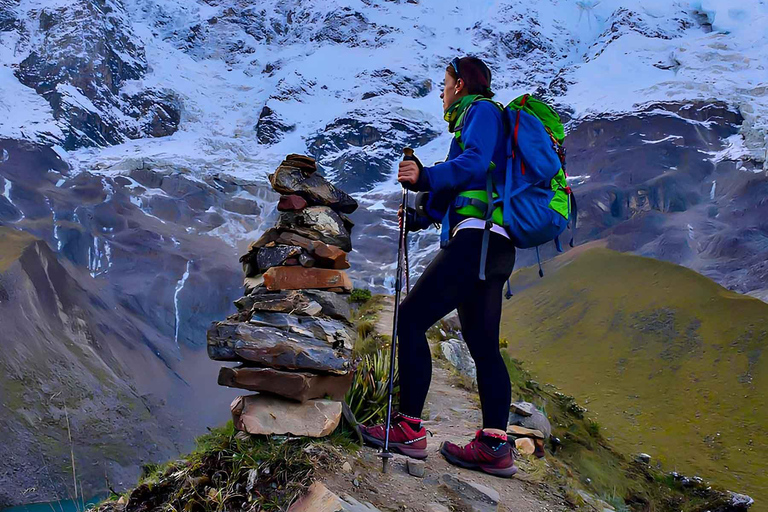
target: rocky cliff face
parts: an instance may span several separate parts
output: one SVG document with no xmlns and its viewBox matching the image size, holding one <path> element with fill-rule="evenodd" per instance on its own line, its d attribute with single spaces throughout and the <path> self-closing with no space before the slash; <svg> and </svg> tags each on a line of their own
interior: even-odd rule
<svg viewBox="0 0 768 512">
<path fill-rule="evenodd" d="M 13 3 L 5 6 L 6 28 L 15 29 L 16 39 L 15 52 L 28 54 L 18 65 L 15 74 L 21 84 L 31 88 L 48 103 L 61 131 L 54 139 L 67 150 L 85 146 L 102 146 L 121 143 L 130 138 L 167 136 L 177 131 L 180 120 L 180 103 L 173 92 L 131 86 L 147 74 L 148 66 L 144 47 L 135 34 L 120 0 L 83 1 L 45 5 L 27 12 L 33 16 L 13 17 Z M 17 2 L 16 10 L 25 3 Z"/>
<path fill-rule="evenodd" d="M 206 182 L 192 181 L 183 175 L 138 168 L 114 179 L 83 172 L 75 176 L 53 150 L 33 143 L 3 140 L 0 145 L 4 160 L 0 167 L 0 216 L 2 236 L 0 251 L 0 320 L 3 326 L 0 389 L 2 396 L 2 429 L 12 437 L 2 448 L 2 506 L 69 496 L 64 477 L 70 470 L 67 420 L 70 425 L 77 472 L 87 494 L 104 488 L 105 478 L 117 487 L 135 482 L 140 464 L 167 459 L 188 446 L 204 427 L 224 421 L 230 394 L 205 386 L 199 375 L 210 374 L 209 381 L 216 378 L 205 354 L 205 331 L 210 321 L 230 311 L 232 298 L 240 294 L 242 278 L 235 249 L 221 240 L 230 224 L 244 230 L 258 230 L 263 186 L 215 175 Z M 224 407 L 198 407 L 203 396 Z"/>
</svg>

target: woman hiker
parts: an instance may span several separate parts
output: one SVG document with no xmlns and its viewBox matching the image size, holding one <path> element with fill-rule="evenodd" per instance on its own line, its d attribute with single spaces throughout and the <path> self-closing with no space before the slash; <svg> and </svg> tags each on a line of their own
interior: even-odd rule
<svg viewBox="0 0 768 512">
<path fill-rule="evenodd" d="M 511 386 L 506 366 L 500 354 L 499 337 L 503 285 L 514 269 L 515 247 L 503 227 L 494 224 L 491 230 L 486 263 L 485 280 L 479 278 L 481 246 L 485 225 L 485 220 L 457 214 L 454 204 L 457 196 L 464 191 L 486 191 L 486 173 L 493 162 L 506 162 L 506 142 L 501 110 L 491 101 L 481 101 L 494 95 L 490 88 L 491 72 L 480 59 L 471 56 L 452 60 L 445 72 L 444 90 L 441 97 L 450 132 L 460 131 L 460 142 L 454 137 L 446 162 L 427 167 L 413 161 L 404 161 L 399 164 L 398 181 L 408 189 L 422 192 L 421 217 L 409 209 L 406 213 L 408 230 L 422 229 L 434 222 L 447 222 L 450 238 L 421 276 L 400 306 L 398 363 L 399 367 L 400 403 L 399 413 L 393 416 L 389 445 L 392 451 L 418 459 L 427 458 L 427 436 L 421 418 L 431 379 L 431 355 L 425 332 L 435 323 L 453 310 L 457 308 L 464 339 L 475 362 L 484 425 L 473 440 L 463 447 L 446 441 L 441 447 L 440 452 L 451 464 L 504 477 L 515 475 L 514 453 L 506 434 L 511 397 Z M 363 438 L 370 444 L 381 447 L 384 443 L 385 425 L 361 427 Z M 502 170 L 493 179 L 504 179 Z"/>
</svg>

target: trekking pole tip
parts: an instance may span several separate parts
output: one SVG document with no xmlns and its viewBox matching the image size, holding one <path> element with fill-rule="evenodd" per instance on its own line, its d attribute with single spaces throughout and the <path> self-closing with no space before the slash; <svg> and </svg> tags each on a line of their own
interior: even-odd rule
<svg viewBox="0 0 768 512">
<path fill-rule="evenodd" d="M 386 474 L 388 471 L 389 459 L 393 458 L 393 454 L 387 451 L 382 451 L 377 454 L 378 456 L 382 458 L 382 473 Z"/>
</svg>

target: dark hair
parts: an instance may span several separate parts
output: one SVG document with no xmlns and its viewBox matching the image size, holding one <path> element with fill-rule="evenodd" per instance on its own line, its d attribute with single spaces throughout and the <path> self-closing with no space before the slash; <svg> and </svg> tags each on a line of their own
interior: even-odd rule
<svg viewBox="0 0 768 512">
<path fill-rule="evenodd" d="M 487 65 L 480 59 L 476 57 L 469 56 L 458 59 L 458 64 L 459 72 L 458 75 L 452 63 L 447 66 L 446 70 L 450 76 L 457 80 L 461 78 L 464 82 L 469 95 L 480 95 L 489 98 L 493 98 L 494 94 L 490 87 L 491 85 L 491 72 Z"/>
</svg>

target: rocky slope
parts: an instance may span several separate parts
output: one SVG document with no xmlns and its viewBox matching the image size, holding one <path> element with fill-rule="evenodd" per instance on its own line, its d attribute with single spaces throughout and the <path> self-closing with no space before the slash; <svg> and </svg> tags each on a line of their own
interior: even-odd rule
<svg viewBox="0 0 768 512">
<path fill-rule="evenodd" d="M 258 221 L 259 200 L 248 191 L 261 195 L 260 186 L 214 177 L 207 183 L 189 180 L 183 176 L 146 171 L 114 179 L 85 173 L 74 175 L 50 148 L 30 143 L 0 141 L 5 160 L 0 166 L 4 195 L 0 218 L 5 224 L 0 252 L 0 317 L 2 321 L 2 424 L 12 441 L 3 445 L 1 505 L 68 496 L 65 477 L 71 464 L 65 418 L 70 420 L 77 470 L 86 494 L 104 486 L 104 476 L 115 486 L 127 485 L 137 477 L 139 464 L 168 457 L 187 447 L 201 430 L 226 418 L 229 393 L 219 391 L 198 377 L 202 374 L 215 381 L 215 370 L 206 359 L 204 334 L 209 322 L 230 310 L 232 297 L 239 295 L 242 279 L 235 250 L 217 237 L 206 234 L 222 224 L 225 218 L 209 211 L 213 205 L 249 226 Z M 220 408 L 199 408 L 202 396 L 224 405 Z M 240 198 L 228 196 L 227 191 L 243 191 Z"/>
</svg>

